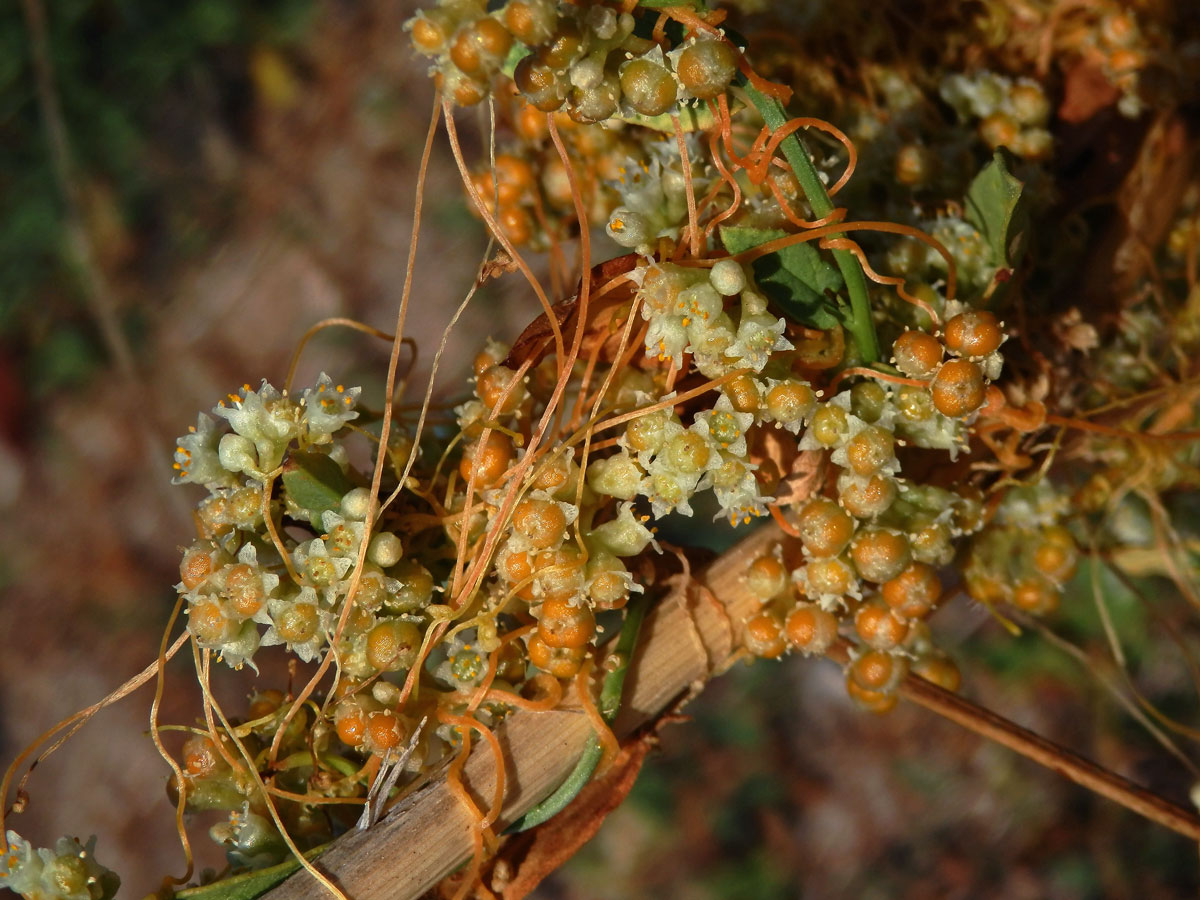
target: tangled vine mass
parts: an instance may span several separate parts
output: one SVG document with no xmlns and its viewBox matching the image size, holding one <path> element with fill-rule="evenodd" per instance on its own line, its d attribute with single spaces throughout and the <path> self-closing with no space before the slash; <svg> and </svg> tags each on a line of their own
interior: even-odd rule
<svg viewBox="0 0 1200 900">
<path fill-rule="evenodd" d="M 468 393 L 450 414 L 428 404 L 370 408 L 360 390 L 323 374 L 314 386 L 245 385 L 200 416 L 175 447 L 176 482 L 197 495 L 195 539 L 183 550 L 178 611 L 204 688 L 205 711 L 174 754 L 162 744 L 173 773 L 169 789 L 182 813 L 220 811 L 208 833 L 225 847 L 232 872 L 272 866 L 354 828 L 380 792 L 401 795 L 447 767 L 453 780 L 473 743 L 497 745 L 496 729 L 516 709 L 553 709 L 572 690 L 607 743 L 613 709 L 596 707 L 598 686 L 625 670 L 609 641 L 622 631 L 636 639 L 628 610 L 658 603 L 679 575 L 764 521 L 780 531 L 771 551 L 745 562 L 744 584 L 759 609 L 733 625 L 741 646 L 754 657 L 834 654 L 845 665 L 845 688 L 858 706 L 880 714 L 896 705 L 899 685 L 910 673 L 954 691 L 960 671 L 928 622 L 948 602 L 984 604 L 1001 624 L 1054 615 L 1083 554 L 1103 555 L 1130 538 L 1107 526 L 1107 514 L 1124 503 L 1148 510 L 1145 528 L 1170 533 L 1161 497 L 1196 486 L 1195 355 L 1200 346 L 1200 199 L 1194 182 L 1173 199 L 1159 242 L 1145 245 L 1120 304 L 1093 315 L 1073 302 L 1059 274 L 1086 252 L 1086 240 L 1052 253 L 1036 226 L 1060 203 L 1054 168 L 1055 71 L 985 65 L 1005 54 L 1021 59 L 1021 31 L 983 3 L 975 38 L 997 56 L 968 60 L 961 47 L 943 46 L 937 66 L 918 69 L 895 58 L 850 73 L 812 67 L 791 47 L 699 4 L 440 0 L 407 23 L 414 51 L 429 59 L 468 203 L 490 232 L 496 250 L 478 276 L 527 279 L 543 313 L 525 328 L 488 340 L 474 359 Z M 1077 27 L 1056 32 L 1054 60 L 1084 59 L 1107 79 L 1121 113 L 1134 120 L 1154 104 L 1149 68 L 1185 79 L 1167 34 L 1111 2 L 1080 6 Z M 94 861 L 93 841 L 39 850 L 9 831 L 0 882 L 33 900 L 102 900 L 116 892 L 116 877 Z M 256 685 L 244 713 L 231 718 L 208 689 L 211 666 L 224 665 L 251 676 L 265 653 L 292 653 L 302 675 L 285 689 Z M 482 161 L 464 158 L 456 125 L 487 108 L 492 124 Z M 479 824 L 479 851 L 472 870 L 495 848 L 502 793 L 482 809 L 460 791 Z M 533 274 L 534 258 L 548 267 L 548 287 Z"/>
</svg>

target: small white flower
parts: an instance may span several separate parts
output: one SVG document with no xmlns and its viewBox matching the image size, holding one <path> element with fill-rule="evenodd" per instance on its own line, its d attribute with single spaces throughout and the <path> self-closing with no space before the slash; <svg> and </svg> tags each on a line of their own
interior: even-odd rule
<svg viewBox="0 0 1200 900">
<path fill-rule="evenodd" d="M 709 323 L 723 312 L 723 298 L 712 285 L 706 282 L 701 282 L 679 292 L 676 298 L 674 312 L 682 317 L 683 323 L 686 327 L 693 322 Z"/>
<path fill-rule="evenodd" d="M 638 494 L 645 472 L 627 452 L 623 451 L 610 457 L 595 460 L 588 465 L 586 477 L 588 485 L 598 493 L 624 500 L 631 500 Z"/>
<path fill-rule="evenodd" d="M 332 555 L 322 538 L 315 538 L 301 543 L 291 552 L 296 569 L 305 583 L 319 590 L 327 603 L 331 603 L 341 589 L 341 582 L 355 561 L 350 557 Z M 361 527 L 363 523 L 354 523 Z"/>
<path fill-rule="evenodd" d="M 646 527 L 645 522 L 634 515 L 631 502 L 620 503 L 616 517 L 592 530 L 586 537 L 589 545 L 609 552 L 618 557 L 639 555 L 648 545 L 654 546 L 655 550 L 661 552 L 650 529 Z"/>
<path fill-rule="evenodd" d="M 652 319 L 645 338 L 645 350 L 647 355 L 664 362 L 670 360 L 676 367 L 681 365 L 684 352 L 688 345 L 687 329 L 681 316 L 673 315 L 659 315 Z"/>
<path fill-rule="evenodd" d="M 327 638 L 327 634 L 333 623 L 332 613 L 320 607 L 316 591 L 311 587 L 303 587 L 298 594 L 290 598 L 272 598 L 269 605 L 272 624 L 261 638 L 261 647 L 283 644 L 305 662 L 310 662 L 317 657 L 324 648 Z"/>
<path fill-rule="evenodd" d="M 94 859 L 96 839 L 93 835 L 85 845 L 73 837 L 60 838 L 53 849 L 34 848 L 14 831 L 8 830 L 5 839 L 5 847 L 0 856 L 0 885 L 20 895 L 37 900 L 111 900 L 121 883 L 118 877 Z"/>
<path fill-rule="evenodd" d="M 733 456 L 723 454 L 720 466 L 712 474 L 712 488 L 722 510 L 714 518 L 728 517 L 732 525 L 747 521 L 751 518 L 767 514 L 767 505 L 772 499 L 761 494 L 759 483 L 753 474 L 757 467 Z"/>
<path fill-rule="evenodd" d="M 685 431 L 681 423 L 675 415 L 667 410 L 660 410 L 647 414 L 636 421 L 643 448 L 634 447 L 629 437 L 629 430 L 633 425 L 632 422 L 617 440 L 619 446 L 636 454 L 638 463 L 644 469 L 648 469 L 653 459 L 671 439 Z M 668 395 L 662 399 L 671 399 Z"/>
<path fill-rule="evenodd" d="M 782 335 L 786 325 L 782 318 L 777 319 L 764 315 L 743 315 L 737 331 L 734 343 L 725 350 L 725 356 L 737 360 L 740 366 L 749 368 L 756 372 L 761 372 L 773 352 L 791 350 L 794 346 Z"/>
<path fill-rule="evenodd" d="M 218 652 L 218 659 L 224 662 L 233 669 L 239 669 L 244 665 L 249 665 L 257 674 L 258 670 L 252 658 L 260 645 L 260 635 L 254 619 L 243 622 L 236 635 L 216 648 Z"/>
<path fill-rule="evenodd" d="M 174 468 L 178 474 L 172 479 L 174 484 L 197 483 L 211 489 L 228 486 L 236 482 L 234 475 L 223 467 L 219 458 L 219 445 L 221 433 L 213 419 L 204 413 L 199 413 L 196 426 L 189 427 L 189 433 L 178 438 L 174 458 Z"/>
<path fill-rule="evenodd" d="M 327 510 L 322 515 L 321 524 L 325 531 L 324 546 L 330 556 L 355 559 L 366 528 L 365 522 L 347 518 L 331 510 Z"/>
<path fill-rule="evenodd" d="M 460 690 L 469 689 L 479 684 L 486 674 L 488 667 L 488 656 L 475 638 L 475 629 L 468 629 L 452 638 L 448 643 L 444 643 L 446 658 L 436 666 L 434 674 L 436 678 Z"/>
<path fill-rule="evenodd" d="M 248 438 L 236 433 L 227 433 L 221 437 L 218 448 L 218 457 L 222 466 L 231 473 L 238 474 L 245 474 L 265 480 L 258 466 L 258 457 L 256 445 Z"/>
<path fill-rule="evenodd" d="M 354 408 L 362 387 L 346 387 L 334 383 L 327 374 L 321 373 L 316 386 L 305 390 L 300 401 L 309 439 L 315 443 L 328 442 L 334 433 L 340 430 L 348 422 L 358 417 L 358 413 Z"/>
<path fill-rule="evenodd" d="M 692 495 L 708 484 L 700 485 L 702 473 L 679 473 L 663 457 L 659 457 L 650 465 L 648 477 L 642 484 L 642 492 L 650 501 L 655 518 L 674 512 L 690 517 L 693 512 L 689 502 Z"/>
<path fill-rule="evenodd" d="M 238 393 L 229 395 L 229 406 L 223 401 L 213 409 L 214 414 L 227 420 L 235 432 L 253 443 L 257 450 L 260 471 L 271 471 L 278 467 L 288 446 L 300 433 L 299 410 L 288 396 L 280 392 L 264 380 L 258 391 L 252 391 L 247 383 Z"/>
<path fill-rule="evenodd" d="M 723 451 L 740 457 L 745 456 L 747 449 L 746 432 L 754 423 L 754 413 L 735 411 L 728 395 L 722 394 L 715 403 L 712 410 L 698 413 L 692 428 L 707 439 L 715 450 Z"/>
</svg>

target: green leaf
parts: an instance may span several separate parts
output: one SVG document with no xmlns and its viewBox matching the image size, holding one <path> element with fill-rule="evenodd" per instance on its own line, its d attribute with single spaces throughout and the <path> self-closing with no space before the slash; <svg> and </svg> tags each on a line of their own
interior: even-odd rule
<svg viewBox="0 0 1200 900">
<path fill-rule="evenodd" d="M 504 61 L 501 66 L 501 72 L 509 78 L 512 78 L 518 63 L 525 57 L 531 54 L 533 50 L 519 41 L 514 41 Z"/>
<path fill-rule="evenodd" d="M 319 453 L 298 451 L 291 454 L 285 465 L 282 480 L 289 499 L 298 506 L 315 514 L 313 520 L 319 522 L 319 514 L 327 510 L 338 509 L 342 498 L 353 486 L 341 469 L 329 456 Z"/>
<path fill-rule="evenodd" d="M 715 126 L 716 121 L 711 109 L 707 105 L 691 107 L 681 104 L 675 114 L 680 120 L 681 128 L 684 132 L 705 131 Z M 619 114 L 614 117 L 626 123 L 648 128 L 671 135 L 676 134 L 673 118 L 669 113 L 651 117 L 633 113 L 627 115 Z"/>
<path fill-rule="evenodd" d="M 283 881 L 300 867 L 300 863 L 295 857 L 271 867 L 242 874 L 197 887 L 185 889 L 175 893 L 176 900 L 251 900 L 263 894 Z M 306 852 L 305 857 L 311 860 L 322 854 L 330 845 L 326 844 Z"/>
<path fill-rule="evenodd" d="M 991 263 L 997 267 L 1014 268 L 1019 261 L 1028 243 L 1029 212 L 1023 193 L 1024 183 L 1010 173 L 1008 158 L 998 149 L 993 158 L 972 181 L 966 197 L 966 220 L 984 236 L 991 254 Z"/>
<path fill-rule="evenodd" d="M 799 243 L 761 257 L 752 263 L 755 279 L 769 299 L 778 305 L 793 320 L 813 328 L 830 329 L 839 323 L 838 306 L 829 298 L 844 286 L 842 277 L 833 265 L 822 259 L 816 248 L 808 243 Z M 720 228 L 722 242 L 728 252 L 735 255 L 773 240 L 786 237 L 788 233 L 783 230 L 738 226 Z"/>
</svg>

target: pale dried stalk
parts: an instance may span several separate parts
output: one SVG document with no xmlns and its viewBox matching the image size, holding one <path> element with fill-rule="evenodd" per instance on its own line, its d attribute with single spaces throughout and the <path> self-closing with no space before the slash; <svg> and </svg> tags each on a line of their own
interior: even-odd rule
<svg viewBox="0 0 1200 900">
<path fill-rule="evenodd" d="M 722 605 L 696 591 L 670 593 L 648 616 L 625 686 L 625 701 L 615 729 L 622 737 L 650 720 L 731 662 L 738 642 L 731 630 L 756 604 L 740 583 L 747 561 L 763 553 L 780 535 L 773 527 L 760 528 L 709 568 L 702 580 L 716 597 L 730 598 Z M 353 900 L 397 900 L 419 896 L 471 854 L 473 821 L 442 781 L 421 789 L 369 831 L 346 835 L 317 862 Z M 509 785 L 501 823 L 512 822 L 557 787 L 573 767 L 593 729 L 579 709 L 562 708 L 547 712 L 518 711 L 506 719 L 497 732 L 505 749 Z M 489 748 L 478 747 L 466 764 L 463 780 L 477 799 L 489 797 L 495 785 L 495 766 Z M 302 871 L 267 895 L 272 900 L 325 899 L 321 887 Z"/>
<path fill-rule="evenodd" d="M 615 729 L 619 736 L 627 735 L 680 701 L 739 658 L 741 624 L 759 603 L 744 587 L 743 577 L 749 562 L 771 549 L 783 536 L 776 524 L 765 524 L 711 564 L 699 579 L 701 587 L 674 591 L 649 614 L 627 679 L 625 703 Z M 406 900 L 420 896 L 471 854 L 473 821 L 441 780 L 416 792 L 369 832 L 355 832 L 342 837 L 317 863 L 353 900 Z M 1077 782 L 1185 836 L 1200 840 L 1200 819 L 1162 799 L 996 715 L 918 678 L 910 678 L 901 689 L 902 695 Z M 558 786 L 572 769 L 592 729 L 586 717 L 576 708 L 565 707 L 547 712 L 517 711 L 497 729 L 506 753 L 508 789 L 500 825 L 514 821 Z M 465 764 L 464 781 L 477 799 L 490 796 L 495 784 L 495 768 L 490 749 L 480 745 Z M 273 900 L 325 900 L 321 887 L 302 871 L 265 896 Z"/>
</svg>

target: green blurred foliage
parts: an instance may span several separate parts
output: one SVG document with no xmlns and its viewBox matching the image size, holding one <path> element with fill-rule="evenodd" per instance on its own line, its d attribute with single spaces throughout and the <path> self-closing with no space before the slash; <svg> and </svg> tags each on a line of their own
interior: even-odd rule
<svg viewBox="0 0 1200 900">
<path fill-rule="evenodd" d="M 186 0 L 164 4 L 142 0 L 37 0 L 44 3 L 49 60 L 79 185 L 102 185 L 119 225 L 134 238 L 134 260 L 146 261 L 148 247 L 180 248 L 171 221 L 183 164 L 198 153 L 198 123 L 208 115 L 236 121 L 252 96 L 246 71 L 249 51 L 256 44 L 290 45 L 305 35 L 312 12 L 311 0 L 271 0 L 250 4 L 234 0 Z M 0 4 L 0 240 L 0 338 L 34 335 L 30 373 L 63 385 L 74 383 L 96 352 L 83 324 L 57 334 L 61 321 L 80 317 L 76 284 L 64 245 L 63 187 L 57 183 L 36 86 L 32 43 L 23 3 Z"/>
</svg>

